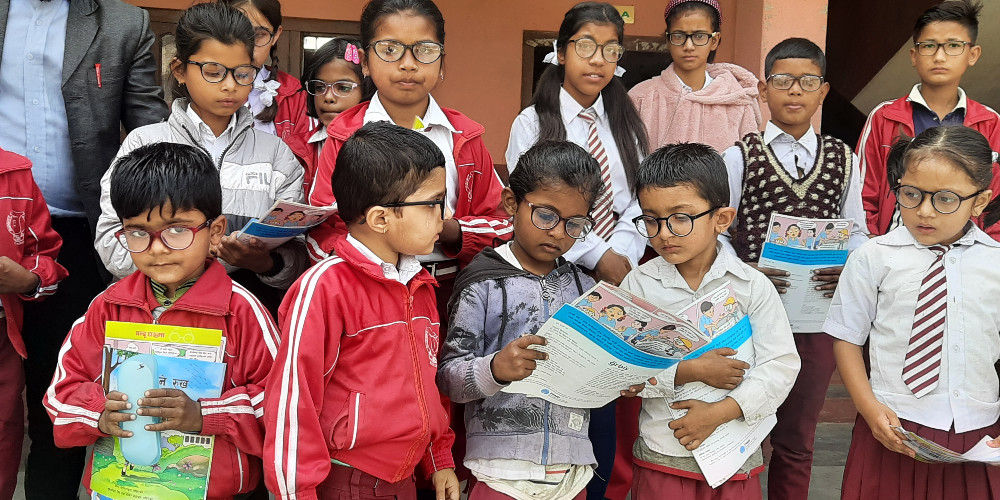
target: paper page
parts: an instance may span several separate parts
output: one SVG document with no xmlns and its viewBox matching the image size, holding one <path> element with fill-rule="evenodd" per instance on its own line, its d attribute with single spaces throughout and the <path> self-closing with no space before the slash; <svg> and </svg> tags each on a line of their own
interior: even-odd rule
<svg viewBox="0 0 1000 500">
<path fill-rule="evenodd" d="M 236 233 L 237 240 L 249 244 L 251 238 L 258 238 L 269 250 L 275 248 L 297 236 L 322 223 L 337 211 L 337 204 L 327 207 L 317 207 L 300 203 L 285 201 L 277 201 L 269 210 L 258 219 L 253 219 Z"/>
<path fill-rule="evenodd" d="M 907 431 L 902 427 L 897 426 L 892 428 L 904 436 L 903 444 L 915 451 L 917 460 L 928 463 L 949 463 L 980 462 L 995 465 L 1000 465 L 1000 448 L 991 447 L 986 443 L 994 438 L 987 436 L 983 437 L 978 443 L 965 453 L 961 453 L 947 448 L 937 443 L 924 438 L 911 431 Z"/>
</svg>

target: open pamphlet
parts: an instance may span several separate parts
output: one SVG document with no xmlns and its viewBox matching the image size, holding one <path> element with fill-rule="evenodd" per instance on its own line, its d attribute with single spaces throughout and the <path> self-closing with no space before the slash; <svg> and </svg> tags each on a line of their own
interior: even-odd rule
<svg viewBox="0 0 1000 500">
<path fill-rule="evenodd" d="M 106 323 L 103 376 L 106 391 L 138 392 L 137 396 L 128 398 L 136 408 L 135 401 L 146 390 L 153 388 L 175 388 L 184 391 L 190 399 L 216 398 L 221 395 L 226 367 L 224 363 L 225 343 L 221 330 L 215 330 L 165 325 L 116 322 Z M 94 500 L 128 500 L 151 499 L 205 500 L 215 437 L 174 431 L 144 431 L 140 425 L 131 438 L 101 437 L 93 447 L 91 486 Z M 137 421 L 153 417 L 138 417 Z"/>
<path fill-rule="evenodd" d="M 811 280 L 816 269 L 843 266 L 846 262 L 848 254 L 847 246 L 853 224 L 853 219 L 810 219 L 772 213 L 768 231 L 760 256 L 759 267 L 779 269 L 789 272 L 790 276 L 784 279 L 790 283 L 786 293 L 781 296 L 793 333 L 820 333 L 832 300 L 823 295 L 829 291 L 816 290 L 816 286 L 824 283 Z"/>
<path fill-rule="evenodd" d="M 258 219 L 252 219 L 238 232 L 237 239 L 244 243 L 249 243 L 251 237 L 256 238 L 264 243 L 268 249 L 272 249 L 322 223 L 333 214 L 337 212 L 337 204 L 325 207 L 319 207 L 287 201 L 277 201 L 267 212 Z"/>
<path fill-rule="evenodd" d="M 994 439 L 989 436 L 985 436 L 974 446 L 964 453 L 959 453 L 920 436 L 899 426 L 895 426 L 894 429 L 904 436 L 903 444 L 916 452 L 916 460 L 928 463 L 947 463 L 980 462 L 992 465 L 1000 465 L 1000 448 L 992 448 L 986 443 Z"/>
</svg>

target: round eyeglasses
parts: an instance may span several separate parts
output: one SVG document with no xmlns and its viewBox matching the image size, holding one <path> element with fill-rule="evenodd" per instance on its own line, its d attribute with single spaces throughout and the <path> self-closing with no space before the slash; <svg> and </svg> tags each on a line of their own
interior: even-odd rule
<svg viewBox="0 0 1000 500">
<path fill-rule="evenodd" d="M 214 62 L 201 62 L 188 60 L 186 63 L 195 65 L 200 67 L 201 73 L 205 81 L 211 83 L 218 83 L 224 81 L 229 73 L 232 73 L 234 80 L 238 85 L 245 86 L 253 85 L 255 79 L 258 73 L 258 68 L 252 65 L 242 65 L 232 68 L 227 67 L 221 64 Z"/>
<path fill-rule="evenodd" d="M 332 91 L 335 96 L 342 97 L 349 97 L 354 90 L 359 87 L 358 83 L 346 80 L 334 82 L 326 82 L 322 80 L 308 80 L 305 85 L 306 92 L 314 96 L 323 96 Z"/>
<path fill-rule="evenodd" d="M 124 248 L 131 253 L 143 253 L 149 249 L 154 239 L 158 238 L 169 249 L 178 251 L 186 249 L 191 246 L 198 231 L 209 226 L 214 219 L 210 219 L 195 227 L 173 226 L 157 231 L 149 231 L 138 229 L 121 229 L 115 233 L 115 237 Z"/>
<path fill-rule="evenodd" d="M 255 26 L 253 32 L 254 30 L 254 43 L 256 47 L 263 47 L 269 44 L 273 38 L 276 33 L 262 26 Z"/>
<path fill-rule="evenodd" d="M 694 46 L 706 46 L 711 40 L 713 38 L 719 34 L 718 32 L 707 33 L 703 32 L 687 33 L 678 31 L 676 32 L 668 32 L 665 34 L 668 41 L 671 45 L 678 46 L 684 46 L 686 43 L 689 38 Z"/>
<path fill-rule="evenodd" d="M 594 56 L 599 48 L 601 49 L 603 58 L 608 62 L 612 63 L 616 63 L 621 60 L 625 52 L 625 47 L 621 44 L 617 42 L 610 42 L 606 44 L 598 44 L 593 39 L 587 38 L 572 39 L 567 42 L 575 44 L 575 52 L 580 58 L 588 59 Z"/>
<path fill-rule="evenodd" d="M 773 74 L 767 77 L 767 81 L 771 86 L 777 90 L 789 90 L 797 81 L 802 91 L 813 92 L 818 91 L 822 86 L 824 82 L 824 78 L 816 75 L 803 75 L 798 77 L 788 74 Z"/>
<path fill-rule="evenodd" d="M 944 43 L 932 42 L 919 42 L 915 44 L 918 54 L 925 56 L 932 56 L 936 54 L 939 49 L 943 48 L 946 55 L 951 56 L 956 56 L 960 55 L 964 52 L 967 45 L 974 45 L 970 42 L 964 41 L 949 41 Z"/>
<path fill-rule="evenodd" d="M 542 206 L 538 206 L 526 201 L 529 208 L 531 208 L 531 215 L 530 220 L 535 227 L 541 230 L 550 230 L 558 226 L 559 222 L 564 222 L 564 229 L 567 235 L 574 239 L 583 239 L 588 235 L 594 226 L 594 222 L 591 218 L 583 216 L 576 216 L 565 218 L 561 217 L 555 210 Z"/>
<path fill-rule="evenodd" d="M 668 231 L 677 237 L 684 237 L 690 234 L 694 228 L 694 222 L 698 219 L 715 211 L 721 207 L 716 207 L 695 215 L 680 213 L 672 214 L 666 217 L 655 217 L 647 215 L 641 215 L 632 219 L 640 235 L 649 239 L 656 237 L 660 232 L 661 226 L 665 221 Z"/>
<path fill-rule="evenodd" d="M 410 50 L 415 60 L 423 64 L 431 64 L 437 61 L 440 57 L 444 55 L 444 46 L 439 43 L 431 41 L 423 41 L 408 45 L 395 40 L 379 40 L 370 45 L 378 57 L 384 61 L 390 63 L 399 61 L 404 55 L 406 50 Z"/>
<path fill-rule="evenodd" d="M 923 190 L 914 186 L 906 185 L 899 185 L 895 190 L 898 204 L 903 208 L 912 209 L 919 207 L 923 202 L 926 196 L 931 196 L 931 202 L 934 209 L 941 214 L 950 214 L 956 212 L 964 201 L 976 197 L 985 190 L 980 190 L 970 195 L 964 197 L 950 190 L 941 190 L 933 192 Z"/>
</svg>

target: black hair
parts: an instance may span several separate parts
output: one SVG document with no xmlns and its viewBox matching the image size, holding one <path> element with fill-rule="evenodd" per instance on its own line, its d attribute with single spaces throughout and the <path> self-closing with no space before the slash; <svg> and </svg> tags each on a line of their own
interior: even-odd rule
<svg viewBox="0 0 1000 500">
<path fill-rule="evenodd" d="M 165 205 L 169 202 L 172 210 L 171 216 L 179 211 L 198 210 L 210 220 L 222 215 L 222 191 L 219 172 L 206 152 L 199 148 L 184 144 L 161 142 L 139 147 L 117 159 L 110 180 L 110 195 L 112 206 L 120 219 L 135 217 L 158 208 L 162 216 Z"/>
<path fill-rule="evenodd" d="M 176 59 L 184 66 L 190 58 L 201 49 L 202 44 L 208 40 L 214 40 L 225 45 L 237 45 L 242 44 L 246 46 L 248 56 L 253 60 L 254 38 L 253 27 L 245 16 L 235 8 L 219 3 L 201 3 L 192 6 L 183 12 L 177 23 L 175 33 Z M 186 98 L 190 100 L 190 96 L 185 86 L 179 85 L 171 69 L 168 81 L 172 98 Z"/>
<path fill-rule="evenodd" d="M 979 1 L 967 0 L 947 0 L 924 11 L 915 23 L 913 33 L 913 42 L 917 44 L 921 33 L 926 26 L 935 22 L 945 22 L 950 21 L 955 22 L 967 29 L 973 45 L 977 42 L 979 23 L 978 18 L 984 5 Z"/>
<path fill-rule="evenodd" d="M 588 294 L 588 298 L 590 295 L 594 295 L 598 297 L 598 299 L 599 301 L 602 297 L 603 296 L 599 293 L 595 291 L 593 291 Z"/>
<path fill-rule="evenodd" d="M 660 328 L 659 331 L 665 331 L 663 330 L 670 331 L 674 331 L 676 330 L 676 326 L 672 324 L 667 324 Z"/>
<path fill-rule="evenodd" d="M 518 160 L 517 165 L 509 176 L 508 183 L 517 202 L 522 201 L 526 195 L 544 186 L 550 186 L 560 182 L 580 192 L 588 203 L 588 211 L 593 207 L 602 191 L 601 169 L 596 159 L 580 146 L 567 141 L 543 141 L 536 144 L 523 153 Z"/>
<path fill-rule="evenodd" d="M 704 313 L 710 310 L 714 307 L 713 303 L 709 301 L 705 301 L 700 305 L 700 309 L 702 313 Z"/>
<path fill-rule="evenodd" d="M 835 225 L 832 223 L 828 223 L 825 228 L 825 230 L 828 230 L 835 229 Z"/>
<path fill-rule="evenodd" d="M 282 24 L 281 6 L 279 0 L 218 0 L 237 9 L 248 5 L 258 10 L 271 26 L 274 33 Z M 266 81 L 277 81 L 279 61 L 277 49 L 277 44 L 273 44 L 270 50 L 269 55 L 271 65 L 268 66 L 269 74 Z M 278 110 L 277 101 L 272 99 L 272 103 L 256 115 L 255 118 L 263 122 L 270 122 L 274 121 Z"/>
<path fill-rule="evenodd" d="M 379 121 L 366 124 L 355 132 L 343 145 L 337 157 L 331 180 L 341 219 L 349 224 L 363 217 L 367 209 L 380 204 L 401 202 L 416 191 L 434 169 L 444 167 L 445 159 L 441 151 L 430 139 L 418 132 L 386 122 Z"/>
<path fill-rule="evenodd" d="M 780 227 L 781 223 L 779 222 L 773 222 L 772 225 L 772 229 L 775 225 L 776 226 Z"/>
<path fill-rule="evenodd" d="M 628 95 L 627 90 L 619 77 L 613 77 L 601 92 L 610 127 L 630 189 L 633 185 L 640 160 L 640 151 L 644 153 L 650 149 L 645 127 Z M 566 132 L 561 113 L 560 92 L 565 76 L 564 65 L 547 65 L 538 82 L 532 101 L 539 119 L 539 141 L 552 140 L 566 140 Z M 619 43 L 624 43 L 624 22 L 616 9 L 608 3 L 585 2 L 576 5 L 567 12 L 561 24 L 556 42 L 561 53 L 565 53 L 569 39 L 588 23 L 613 25 L 616 29 Z"/>
<path fill-rule="evenodd" d="M 767 54 L 765 60 L 765 79 L 770 76 L 774 65 L 777 61 L 785 59 L 808 59 L 821 69 L 821 73 L 819 76 L 825 77 L 827 66 L 826 57 L 822 49 L 812 41 L 804 38 L 788 38 L 775 45 Z"/>
<path fill-rule="evenodd" d="M 644 327 L 648 325 L 648 321 L 644 321 L 636 319 L 635 321 L 641 324 L 641 327 Z"/>
<path fill-rule="evenodd" d="M 646 188 L 666 188 L 686 184 L 691 185 L 698 193 L 713 208 L 729 206 L 729 188 L 727 168 L 721 156 L 713 149 L 707 145 L 695 143 L 679 143 L 661 147 L 644 159 L 637 175 L 635 194 Z"/>
<path fill-rule="evenodd" d="M 798 229 L 801 235 L 802 229 L 796 224 L 790 224 L 785 230 L 786 234 L 792 228 Z"/>
<path fill-rule="evenodd" d="M 988 189 L 993 177 L 993 166 L 994 160 L 992 148 L 988 140 L 979 132 L 974 129 L 960 125 L 929 128 L 912 139 L 904 136 L 899 137 L 890 149 L 887 162 L 887 179 L 891 188 L 897 186 L 907 168 L 926 159 L 933 157 L 947 162 L 967 175 L 979 190 Z M 981 216 L 984 229 L 1000 221 L 1000 212 L 997 208 L 1000 198 L 993 193 L 994 198 L 985 208 Z"/>
<path fill-rule="evenodd" d="M 617 304 L 611 304 L 607 306 L 602 310 L 606 311 L 612 308 L 618 308 L 623 313 L 623 317 L 615 320 L 621 322 L 624 318 L 624 314 L 626 314 L 626 310 L 625 310 L 624 306 Z"/>
<path fill-rule="evenodd" d="M 325 65 L 337 59 L 346 61 L 361 83 L 362 102 L 370 100 L 375 91 L 370 79 L 365 78 L 360 64 L 356 64 L 344 58 L 347 48 L 352 45 L 357 48 L 360 54 L 362 51 L 360 42 L 352 38 L 333 38 L 324 44 L 315 51 L 305 65 L 300 80 L 302 87 L 305 88 L 307 81 L 318 79 L 318 74 Z M 307 115 L 314 118 L 318 118 L 313 97 L 309 96 L 306 100 L 306 107 Z"/>
<path fill-rule="evenodd" d="M 718 11 L 711 5 L 697 0 L 693 0 L 678 4 L 671 10 L 665 12 L 664 19 L 666 27 L 668 33 L 672 22 L 685 15 L 694 12 L 701 12 L 707 16 L 711 21 L 713 32 L 721 32 L 721 20 Z M 713 63 L 716 55 L 716 50 L 712 50 L 707 59 L 707 63 Z M 672 63 L 672 58 L 668 52 L 666 64 Z"/>
</svg>

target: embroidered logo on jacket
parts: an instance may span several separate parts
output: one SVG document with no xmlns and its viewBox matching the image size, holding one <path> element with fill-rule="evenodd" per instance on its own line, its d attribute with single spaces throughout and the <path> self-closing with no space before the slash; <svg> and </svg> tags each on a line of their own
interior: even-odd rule
<svg viewBox="0 0 1000 500">
<path fill-rule="evenodd" d="M 21 211 L 11 211 L 7 217 L 6 224 L 8 230 L 13 237 L 15 245 L 22 246 L 24 243 L 25 219 L 25 212 Z"/>
<path fill-rule="evenodd" d="M 438 361 L 437 357 L 439 348 L 439 334 L 435 329 L 428 325 L 425 330 L 425 346 L 427 350 L 431 366 L 436 368 L 438 365 Z"/>
</svg>

